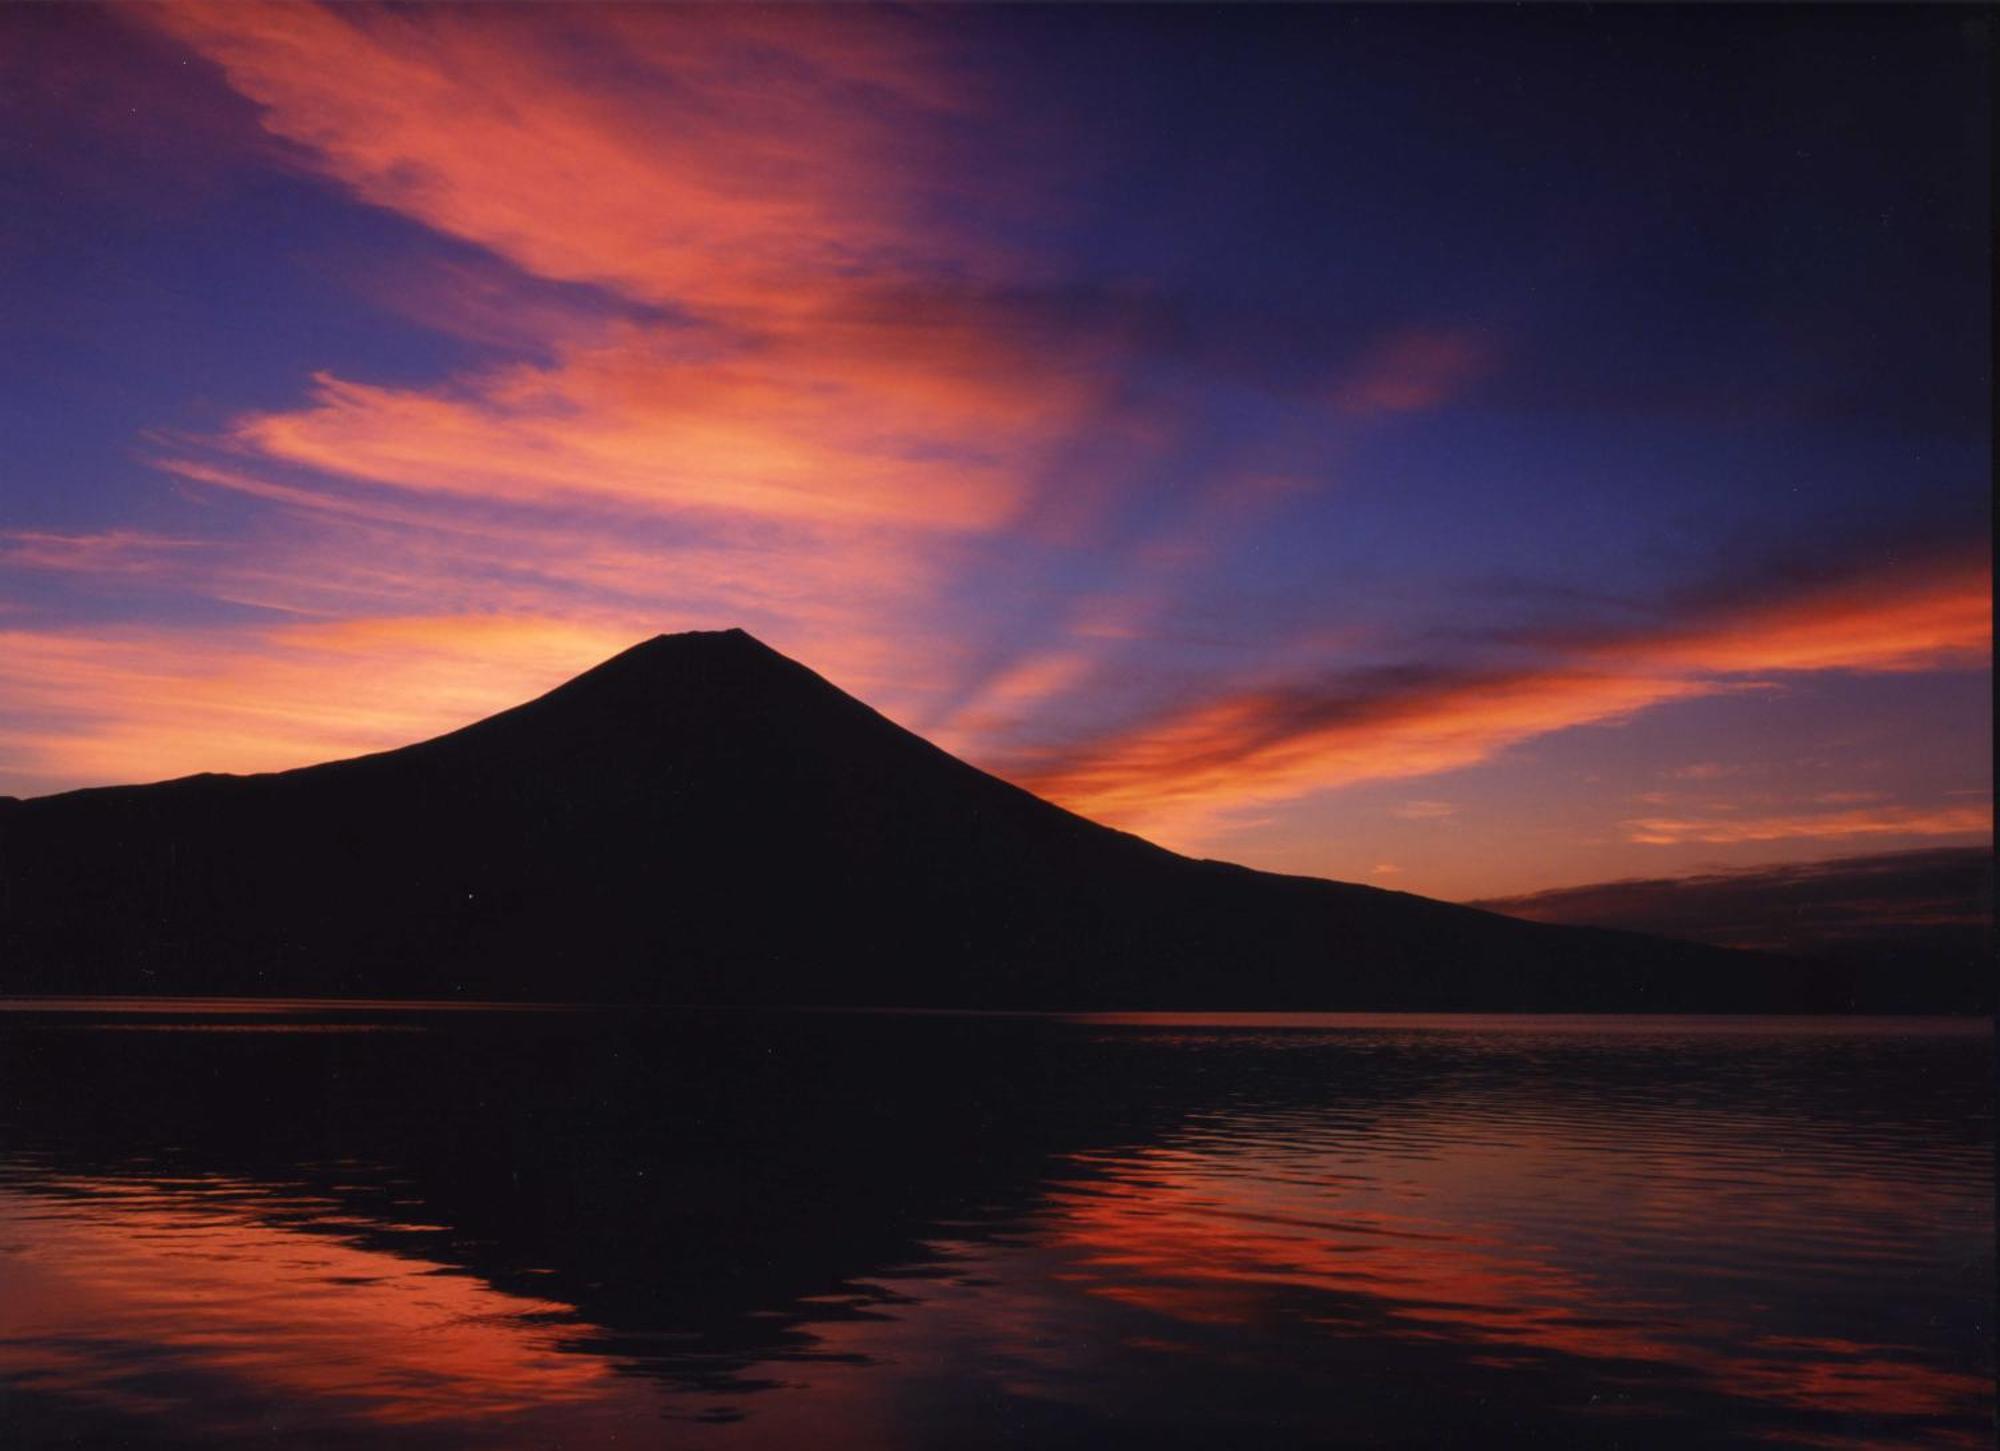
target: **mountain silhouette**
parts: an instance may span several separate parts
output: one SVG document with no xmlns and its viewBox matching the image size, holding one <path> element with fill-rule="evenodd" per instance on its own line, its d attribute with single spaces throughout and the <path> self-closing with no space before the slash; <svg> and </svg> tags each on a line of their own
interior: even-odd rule
<svg viewBox="0 0 2000 1451">
<path fill-rule="evenodd" d="M 1526 922 L 1395 892 L 1190 859 L 1077 816 L 950 756 L 739 630 L 660 636 L 626 651 L 542 697 L 436 739 L 370 756 L 259 776 L 214 775 L 0 802 L 0 992 L 215 994 L 995 1008 L 1752 1010 L 1848 1007 L 1848 984 L 1794 962 L 1616 932 Z"/>
</svg>

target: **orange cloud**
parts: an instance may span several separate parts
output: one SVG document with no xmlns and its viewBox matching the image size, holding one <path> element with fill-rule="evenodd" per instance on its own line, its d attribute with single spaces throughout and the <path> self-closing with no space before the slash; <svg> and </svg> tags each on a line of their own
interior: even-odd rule
<svg viewBox="0 0 2000 1451">
<path fill-rule="evenodd" d="M 642 559 L 597 558 L 586 538 L 576 559 L 554 554 L 535 561 L 552 579 L 486 589 L 487 599 L 511 598 L 516 609 L 444 614 L 413 608 L 448 593 L 464 556 L 448 544 L 432 564 L 419 553 L 356 565 L 353 578 L 315 580 L 306 593 L 328 603 L 337 589 L 346 604 L 403 605 L 406 612 L 331 619 L 293 618 L 255 627 L 50 630 L 22 624 L 0 632 L 0 793 L 28 795 L 85 786 L 158 780 L 205 771 L 268 772 L 387 749 L 444 733 L 539 695 L 654 632 L 713 626 L 731 614 L 666 598 L 608 597 L 591 607 L 591 573 L 601 569 L 609 579 L 645 578 Z M 762 630 L 769 640 L 900 719 L 916 715 L 925 685 L 908 677 L 909 652 L 894 638 L 853 634 L 845 613 L 817 613 L 808 601 Z M 249 565 L 214 582 L 217 594 L 277 609 L 299 595 L 279 570 Z M 685 561 L 698 589 L 726 593 L 732 566 L 757 579 L 769 562 L 728 563 L 696 553 Z"/>
<path fill-rule="evenodd" d="M 1713 686 L 1673 678 L 1537 671 L 1513 676 L 1438 680 L 1351 698 L 1281 690 L 1248 691 L 1104 741 L 1082 759 L 1028 775 L 1026 784 L 1080 811 L 1126 825 L 1196 830 L 1218 812 L 1361 781 L 1429 776 L 1482 761 L 1509 745 L 1573 726 L 1613 722 L 1663 702 L 1711 692 Z"/>
<path fill-rule="evenodd" d="M 182 4 L 141 14 L 221 66 L 233 87 L 264 107 L 264 126 L 363 199 L 488 248 L 540 276 L 604 286 L 660 304 L 812 313 L 858 268 L 877 274 L 910 261 L 922 214 L 920 193 L 939 163 L 926 149 L 939 119 L 960 110 L 971 91 L 916 26 L 880 15 L 829 15 L 803 8 L 717 7 L 670 11 L 522 7 L 471 18 L 455 10 L 278 4 Z"/>
<path fill-rule="evenodd" d="M 1025 783 L 1082 812 L 1134 827 L 1192 837 L 1221 812 L 1366 780 L 1417 778 L 1476 764 L 1520 742 L 1578 726 L 1615 723 L 1658 705 L 1752 685 L 1755 676 L 1812 670 L 1901 671 L 1973 663 L 1991 655 L 1991 572 L 1982 564 L 1957 564 L 1929 571 L 1899 570 L 1639 636 L 1574 643 L 1556 665 L 1507 673 L 1384 673 L 1322 686 L 1285 685 L 1245 689 L 1151 720 L 1057 760 L 1026 763 Z"/>
<path fill-rule="evenodd" d="M 146 631 L 76 635 L 26 630 L 0 630 L 0 692 L 11 704 L 0 724 L 0 756 L 8 765 L 0 790 L 155 779 L 221 768 L 247 772 L 280 769 L 392 747 L 448 730 L 560 684 L 579 669 L 631 643 L 629 632 L 546 618 L 430 617 L 279 626 L 256 634 L 219 633 L 204 653 L 195 641 Z"/>
<path fill-rule="evenodd" d="M 1790 839 L 1837 839 L 1879 835 L 1930 836 L 1991 833 L 1994 817 L 1989 806 L 1937 807 L 1885 805 L 1845 811 L 1757 817 L 1640 818 L 1621 823 L 1629 841 L 1653 845 L 1672 845 L 1690 842 L 1729 844 Z"/>
<path fill-rule="evenodd" d="M 1773 603 L 1735 612 L 1642 642 L 1635 651 L 1621 645 L 1611 650 L 1656 666 L 1713 674 L 1832 670 L 1893 672 L 1990 665 L 1992 642 L 1992 573 L 1990 560 L 1963 558 L 1871 571 Z"/>
<path fill-rule="evenodd" d="M 393 389 L 320 377 L 309 408 L 243 419 L 231 432 L 238 449 L 275 461 L 398 488 L 475 499 L 551 503 L 567 497 L 660 511 L 707 510 L 778 519 L 854 519 L 953 529 L 993 527 L 1017 505 L 1020 451 L 1061 426 L 1064 414 L 1052 400 L 1044 420 L 973 384 L 954 397 L 941 363 L 923 388 L 905 388 L 863 360 L 767 351 L 731 362 L 689 356 L 671 341 L 629 329 L 567 353 L 555 367 L 522 365 L 436 389 Z M 969 448 L 952 440 L 984 439 Z"/>
</svg>

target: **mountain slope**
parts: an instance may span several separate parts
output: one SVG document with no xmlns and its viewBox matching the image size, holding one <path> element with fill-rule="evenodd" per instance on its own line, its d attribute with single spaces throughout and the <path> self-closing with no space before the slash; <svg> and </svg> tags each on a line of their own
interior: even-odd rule
<svg viewBox="0 0 2000 1451">
<path fill-rule="evenodd" d="M 0 803 L 0 992 L 225 993 L 1005 1007 L 1750 1009 L 1836 1006 L 1840 993 L 1796 964 L 1611 932 L 1533 924 L 1391 892 L 1188 859 L 1080 818 L 950 757 L 738 630 L 655 637 L 534 701 L 432 741 L 372 756 L 258 777 L 211 776 Z"/>
</svg>

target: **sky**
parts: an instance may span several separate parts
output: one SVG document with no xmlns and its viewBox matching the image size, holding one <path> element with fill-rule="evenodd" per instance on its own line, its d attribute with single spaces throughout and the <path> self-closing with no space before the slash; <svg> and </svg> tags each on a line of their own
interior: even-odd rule
<svg viewBox="0 0 2000 1451">
<path fill-rule="evenodd" d="M 0 792 L 22 795 L 208 771 L 272 770 L 406 743 L 514 704 L 657 632 L 740 626 L 964 758 L 1093 817 L 1198 854 L 1465 900 L 1987 843 L 1992 832 L 1988 18 L 1969 9 L 839 8 L 179 5 L 0 8 Z"/>
</svg>

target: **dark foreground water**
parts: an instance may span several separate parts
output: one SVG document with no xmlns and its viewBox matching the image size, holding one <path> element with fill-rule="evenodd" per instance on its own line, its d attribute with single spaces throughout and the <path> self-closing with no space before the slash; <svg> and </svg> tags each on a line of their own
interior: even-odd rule
<svg viewBox="0 0 2000 1451">
<path fill-rule="evenodd" d="M 1987 1445 L 1993 1424 L 1991 1037 L 1984 1023 L 1346 1018 L 1065 1020 L 836 1014 L 472 1013 L 371 1008 L 238 1011 L 183 1004 L 180 1012 L 0 1011 L 0 1445 L 509 1447 L 1450 1446 Z"/>
</svg>

